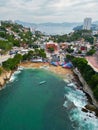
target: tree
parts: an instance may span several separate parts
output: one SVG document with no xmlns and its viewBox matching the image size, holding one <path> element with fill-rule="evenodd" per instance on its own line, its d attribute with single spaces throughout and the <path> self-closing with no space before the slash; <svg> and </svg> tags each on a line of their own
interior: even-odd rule
<svg viewBox="0 0 98 130">
<path fill-rule="evenodd" d="M 0 66 L 0 76 L 2 74 L 3 70 Z"/>
<path fill-rule="evenodd" d="M 13 59 L 14 61 L 15 59 L 16 64 L 19 64 L 20 63 L 22 59 L 22 55 L 20 54 L 16 54 Z"/>
<path fill-rule="evenodd" d="M 46 54 L 44 50 L 45 49 L 40 49 L 39 52 L 39 56 L 43 58 L 46 58 Z"/>
<path fill-rule="evenodd" d="M 91 79 L 90 83 L 92 87 L 92 89 L 96 88 L 96 87 L 98 84 L 98 74 L 94 74 Z"/>
<path fill-rule="evenodd" d="M 13 45 L 11 42 L 0 40 L 0 48 L 6 52 L 7 51 L 11 49 Z"/>
<path fill-rule="evenodd" d="M 28 54 L 24 54 L 22 58 L 22 61 L 24 61 L 28 60 Z"/>
<path fill-rule="evenodd" d="M 75 66 L 77 66 L 81 73 L 83 73 L 85 66 L 87 66 L 87 62 L 88 64 L 87 60 L 86 60 L 83 58 L 74 58 L 72 61 Z"/>
<path fill-rule="evenodd" d="M 21 47 L 20 46 L 20 41 L 18 40 L 13 40 L 13 46 Z"/>
<path fill-rule="evenodd" d="M 91 86 L 90 82 L 91 82 L 92 77 L 95 73 L 95 72 L 91 67 L 91 66 L 87 64 L 84 69 L 84 71 L 83 76 L 87 83 Z"/>
<path fill-rule="evenodd" d="M 32 50 L 30 51 L 29 51 L 27 55 L 27 59 L 29 60 L 34 56 L 34 52 Z"/>
<path fill-rule="evenodd" d="M 5 68 L 7 70 L 13 70 L 17 68 L 18 66 L 18 65 L 22 59 L 22 56 L 19 54 L 18 54 L 14 56 L 15 57 L 11 59 L 10 57 L 7 61 L 6 61 L 2 63 L 3 68 Z"/>
<path fill-rule="evenodd" d="M 14 70 L 16 67 L 15 61 L 13 59 L 9 58 L 8 60 L 2 63 L 3 68 L 5 68 L 7 70 Z"/>
<path fill-rule="evenodd" d="M 54 48 L 52 47 L 48 47 L 48 51 L 51 53 L 55 52 L 54 51 Z"/>
<path fill-rule="evenodd" d="M 88 56 L 92 55 L 97 51 L 94 49 L 92 49 L 88 51 L 87 54 Z"/>
</svg>

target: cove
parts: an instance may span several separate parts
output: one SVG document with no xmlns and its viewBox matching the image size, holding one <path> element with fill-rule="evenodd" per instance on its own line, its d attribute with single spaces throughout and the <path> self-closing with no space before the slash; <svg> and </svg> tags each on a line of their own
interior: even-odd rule
<svg viewBox="0 0 98 130">
<path fill-rule="evenodd" d="M 70 87 L 68 87 L 64 81 L 60 78 L 55 75 L 54 75 L 49 72 L 43 70 L 37 69 L 23 69 L 21 73 L 17 73 L 12 77 L 13 81 L 6 84 L 6 88 L 1 91 L 0 92 L 0 130 L 97 130 L 97 125 L 98 121 L 94 115 L 93 116 L 92 118 L 88 117 L 88 116 L 80 110 L 81 106 L 85 105 L 87 101 L 86 97 L 84 93 L 80 91 L 75 89 L 74 84 Z M 40 85 L 38 84 L 42 81 L 47 81 L 43 84 Z M 94 121 L 94 123 L 91 122 Z"/>
</svg>

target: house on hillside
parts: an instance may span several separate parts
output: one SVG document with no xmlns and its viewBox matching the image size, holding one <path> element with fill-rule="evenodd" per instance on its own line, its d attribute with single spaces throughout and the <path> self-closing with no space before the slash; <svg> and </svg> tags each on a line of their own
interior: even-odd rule
<svg viewBox="0 0 98 130">
<path fill-rule="evenodd" d="M 60 49 L 64 50 L 67 49 L 68 49 L 68 44 L 66 43 L 60 43 Z"/>
<path fill-rule="evenodd" d="M 59 47 L 57 43 L 51 42 L 49 42 L 45 44 L 45 48 L 48 53 L 53 53 L 51 52 L 56 53 L 59 51 Z"/>
</svg>

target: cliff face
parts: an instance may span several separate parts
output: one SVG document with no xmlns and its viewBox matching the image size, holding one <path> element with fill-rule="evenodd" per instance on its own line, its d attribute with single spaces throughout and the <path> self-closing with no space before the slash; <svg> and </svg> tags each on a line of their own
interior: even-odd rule
<svg viewBox="0 0 98 130">
<path fill-rule="evenodd" d="M 10 71 L 6 72 L 8 71 L 3 72 L 0 76 L 0 88 L 1 90 L 4 84 L 5 84 L 7 80 L 9 80 L 12 72 Z"/>
<path fill-rule="evenodd" d="M 83 86 L 83 90 L 91 97 L 93 105 L 98 109 L 98 101 L 95 100 L 97 99 L 95 99 L 92 91 L 86 82 L 83 78 L 81 74 L 78 70 L 79 69 L 75 69 L 73 70 L 74 72 L 78 77 Z"/>
</svg>

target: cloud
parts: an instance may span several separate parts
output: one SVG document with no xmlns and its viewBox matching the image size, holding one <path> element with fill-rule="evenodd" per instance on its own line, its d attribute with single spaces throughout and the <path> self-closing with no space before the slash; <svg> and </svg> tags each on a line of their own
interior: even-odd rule
<svg viewBox="0 0 98 130">
<path fill-rule="evenodd" d="M 94 18 L 92 19 L 97 20 L 98 4 L 98 0 L 73 0 L 75 1 L 71 0 L 8 0 L 0 0 L 0 14 L 1 18 L 0 19 L 13 19 L 13 20 L 17 19 L 30 22 L 50 22 L 54 21 L 61 22 L 68 21 L 72 22 L 73 21 L 77 21 L 75 22 L 81 21 L 86 17 L 88 16 Z"/>
</svg>

